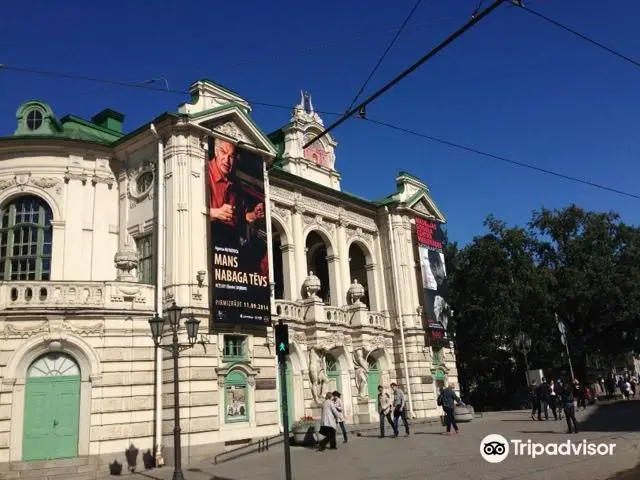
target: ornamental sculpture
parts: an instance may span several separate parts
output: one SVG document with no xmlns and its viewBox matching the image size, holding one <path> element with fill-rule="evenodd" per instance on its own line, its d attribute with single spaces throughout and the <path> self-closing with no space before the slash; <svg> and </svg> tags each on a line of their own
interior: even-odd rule
<svg viewBox="0 0 640 480">
<path fill-rule="evenodd" d="M 139 262 L 137 250 L 133 247 L 129 241 L 127 241 L 122 249 L 117 252 L 114 257 L 114 261 L 118 272 L 117 275 L 117 281 L 123 281 L 134 282 L 138 280 L 132 271 L 138 267 Z"/>
<path fill-rule="evenodd" d="M 312 347 L 309 350 L 309 374 L 311 390 L 314 401 L 319 405 L 322 405 L 326 393 L 328 389 L 329 380 L 326 374 L 325 355 L 324 353 Z"/>
<path fill-rule="evenodd" d="M 368 352 L 363 348 L 359 348 L 354 351 L 353 356 L 355 371 L 355 380 L 358 391 L 358 396 L 360 399 L 364 399 L 368 398 L 368 391 L 367 387 L 369 366 L 367 360 Z"/>
<path fill-rule="evenodd" d="M 359 283 L 357 279 L 354 279 L 352 283 L 347 292 L 348 297 L 351 305 L 358 306 L 364 306 L 364 303 L 360 301 L 365 295 L 365 290 L 363 286 Z"/>
<path fill-rule="evenodd" d="M 310 270 L 309 274 L 304 281 L 302 287 L 305 293 L 307 298 L 310 298 L 314 300 L 320 300 L 317 294 L 321 288 L 321 282 L 319 278 Z"/>
</svg>

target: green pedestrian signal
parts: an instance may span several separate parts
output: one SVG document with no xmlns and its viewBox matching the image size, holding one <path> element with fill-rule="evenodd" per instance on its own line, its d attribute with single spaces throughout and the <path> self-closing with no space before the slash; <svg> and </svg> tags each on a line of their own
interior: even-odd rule
<svg viewBox="0 0 640 480">
<path fill-rule="evenodd" d="M 288 326 L 283 324 L 281 320 L 279 324 L 275 326 L 275 342 L 278 356 L 283 357 L 289 353 Z"/>
</svg>

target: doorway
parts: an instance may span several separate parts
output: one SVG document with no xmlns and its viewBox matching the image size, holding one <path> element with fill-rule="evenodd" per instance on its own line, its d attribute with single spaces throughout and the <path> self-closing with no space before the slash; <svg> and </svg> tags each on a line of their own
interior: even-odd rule
<svg viewBox="0 0 640 480">
<path fill-rule="evenodd" d="M 80 371 L 76 362 L 70 356 L 60 353 L 52 352 L 38 358 L 32 363 L 27 372 L 25 395 L 25 404 L 23 434 L 23 460 L 44 460 L 76 457 L 78 452 L 78 437 L 80 394 Z"/>
</svg>

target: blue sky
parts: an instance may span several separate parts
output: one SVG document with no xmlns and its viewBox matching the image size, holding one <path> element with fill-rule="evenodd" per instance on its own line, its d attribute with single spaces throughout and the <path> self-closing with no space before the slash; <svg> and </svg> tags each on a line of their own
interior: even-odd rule
<svg viewBox="0 0 640 480">
<path fill-rule="evenodd" d="M 10 66 L 42 69 L 137 83 L 153 77 L 166 77 L 172 89 L 186 89 L 191 81 L 206 77 L 230 87 L 250 101 L 287 105 L 297 103 L 301 87 L 311 92 L 316 110 L 343 112 L 416 0 L 347 0 L 304 3 L 291 0 L 224 2 L 147 2 L 142 0 L 101 2 L 33 0 L 3 4 L 3 26 L 0 32 L 0 63 Z M 367 113 L 373 118 L 571 175 L 579 176 L 635 193 L 640 165 L 637 159 L 640 148 L 640 70 L 516 8 L 504 5 L 368 108 Z M 338 145 L 336 166 L 343 176 L 343 189 L 371 199 L 393 192 L 395 173 L 404 169 L 424 179 L 447 218 L 450 237 L 463 243 L 484 231 L 483 220 L 490 213 L 512 224 L 525 224 L 534 208 L 562 207 L 573 201 L 586 209 L 618 211 L 626 222 L 640 224 L 639 201 L 521 169 L 353 119 L 335 130 Z M 125 128 L 129 130 L 184 101 L 184 96 L 0 70 L 0 135 L 13 133 L 16 107 L 25 99 L 38 98 L 50 103 L 59 117 L 70 112 L 87 118 L 108 106 L 126 114 Z M 640 41 L 636 32 L 640 3 L 627 1 L 565 0 L 530 0 L 526 4 L 632 57 L 640 59 Z M 425 0 L 364 93 L 371 93 L 466 21 L 479 0 Z M 254 106 L 253 117 L 265 131 L 272 131 L 288 121 L 289 110 Z"/>
</svg>

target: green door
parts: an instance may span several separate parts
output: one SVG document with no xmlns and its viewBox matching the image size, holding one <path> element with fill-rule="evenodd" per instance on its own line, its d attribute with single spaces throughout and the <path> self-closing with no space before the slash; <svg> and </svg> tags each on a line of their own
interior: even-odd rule
<svg viewBox="0 0 640 480">
<path fill-rule="evenodd" d="M 370 402 L 377 402 L 377 389 L 380 383 L 380 372 L 378 366 L 378 362 L 372 358 L 368 358 L 369 369 L 367 379 L 367 384 L 369 399 Z"/>
<path fill-rule="evenodd" d="M 331 354 L 326 354 L 326 372 L 329 382 L 329 391 L 337 391 L 342 393 L 341 382 L 341 375 L 340 366 L 337 360 Z"/>
<path fill-rule="evenodd" d="M 287 410 L 289 427 L 296 421 L 295 416 L 295 402 L 293 386 L 293 372 L 291 362 L 287 359 L 285 366 L 285 384 L 287 396 Z"/>
<path fill-rule="evenodd" d="M 26 382 L 23 439 L 23 460 L 42 460 L 77 457 L 80 389 L 80 373 L 78 367 L 70 357 L 55 353 L 51 353 L 36 360 L 29 369 Z"/>
</svg>

